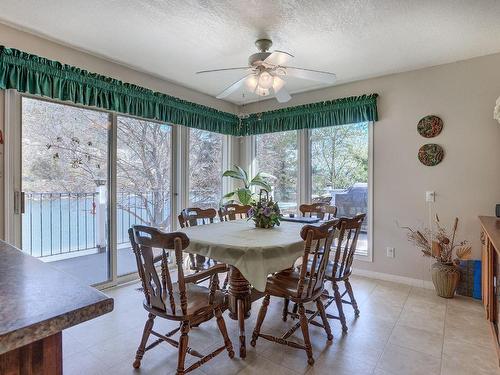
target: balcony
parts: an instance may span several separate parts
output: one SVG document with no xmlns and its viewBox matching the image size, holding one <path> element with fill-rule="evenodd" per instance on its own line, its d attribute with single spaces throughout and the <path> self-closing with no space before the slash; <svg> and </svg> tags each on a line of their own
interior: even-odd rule
<svg viewBox="0 0 500 375">
<path fill-rule="evenodd" d="M 25 212 L 22 219 L 23 236 L 22 245 L 23 251 L 55 267 L 76 277 L 80 280 L 90 285 L 100 283 L 108 280 L 108 264 L 110 257 L 107 236 L 107 207 L 105 193 L 97 191 L 88 193 L 35 192 L 25 193 Z M 129 245 L 128 228 L 135 224 L 148 224 L 148 211 L 156 204 L 153 192 L 134 194 L 126 192 L 119 192 L 117 199 L 118 205 L 116 217 L 117 229 L 117 270 L 119 276 L 131 273 L 136 271 L 135 257 Z M 169 212 L 169 203 L 163 207 L 162 213 Z"/>
</svg>

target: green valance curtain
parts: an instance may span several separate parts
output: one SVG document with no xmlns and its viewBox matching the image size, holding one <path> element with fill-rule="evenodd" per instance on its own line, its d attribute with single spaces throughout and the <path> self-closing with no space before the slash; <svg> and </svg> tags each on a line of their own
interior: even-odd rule
<svg viewBox="0 0 500 375">
<path fill-rule="evenodd" d="M 239 120 L 236 115 L 186 101 L 138 86 L 100 75 L 21 51 L 0 46 L 0 89 L 15 89 L 20 92 L 32 94 L 70 102 L 81 105 L 91 106 L 130 115 L 182 125 L 225 134 L 238 135 L 239 127 Z"/>
<path fill-rule="evenodd" d="M 160 93 L 135 85 L 104 76 L 21 51 L 0 46 L 0 89 L 15 89 L 20 92 L 47 97 L 86 106 L 91 106 L 148 119 L 186 126 L 229 135 L 242 136 L 274 132 L 339 125 L 378 120 L 376 94 L 352 97 L 281 109 L 242 117 Z"/>
<path fill-rule="evenodd" d="M 315 103 L 275 110 L 251 115 L 244 120 L 244 135 L 250 135 L 294 130 L 307 129 L 372 121 L 378 121 L 377 104 L 377 100 L 378 94 L 373 94 L 354 97 L 350 97 L 329 101 Z"/>
</svg>

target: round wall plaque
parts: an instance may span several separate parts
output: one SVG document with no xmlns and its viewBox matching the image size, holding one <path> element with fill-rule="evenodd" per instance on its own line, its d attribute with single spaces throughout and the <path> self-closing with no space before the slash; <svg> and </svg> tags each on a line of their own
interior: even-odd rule
<svg viewBox="0 0 500 375">
<path fill-rule="evenodd" d="M 425 144 L 419 149 L 418 156 L 419 161 L 423 164 L 427 166 L 434 166 L 438 164 L 443 160 L 444 154 L 444 150 L 440 145 L 436 144 Z"/>
<path fill-rule="evenodd" d="M 426 138 L 431 138 L 436 136 L 440 134 L 442 130 L 443 126 L 443 122 L 441 118 L 437 116 L 433 115 L 429 115 L 422 118 L 418 123 L 417 127 L 418 133 L 422 136 Z"/>
</svg>

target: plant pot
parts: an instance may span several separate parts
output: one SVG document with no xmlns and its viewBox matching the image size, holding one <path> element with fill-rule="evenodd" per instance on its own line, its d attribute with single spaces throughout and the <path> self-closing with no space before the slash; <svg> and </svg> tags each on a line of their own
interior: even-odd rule
<svg viewBox="0 0 500 375">
<path fill-rule="evenodd" d="M 454 264 L 450 263 L 443 263 L 437 262 L 432 265 L 432 279 L 437 295 L 444 298 L 453 298 L 460 278 L 460 271 Z"/>
</svg>

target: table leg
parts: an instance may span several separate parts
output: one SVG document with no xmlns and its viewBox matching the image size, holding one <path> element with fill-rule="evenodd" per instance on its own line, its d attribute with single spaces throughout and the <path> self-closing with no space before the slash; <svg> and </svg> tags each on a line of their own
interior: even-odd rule
<svg viewBox="0 0 500 375">
<path fill-rule="evenodd" d="M 248 282 L 237 268 L 230 266 L 229 277 L 229 316 L 231 319 L 238 320 L 240 345 L 240 358 L 246 358 L 245 328 L 244 320 L 250 316 L 251 304 L 252 303 L 251 296 L 251 288 Z"/>
</svg>

